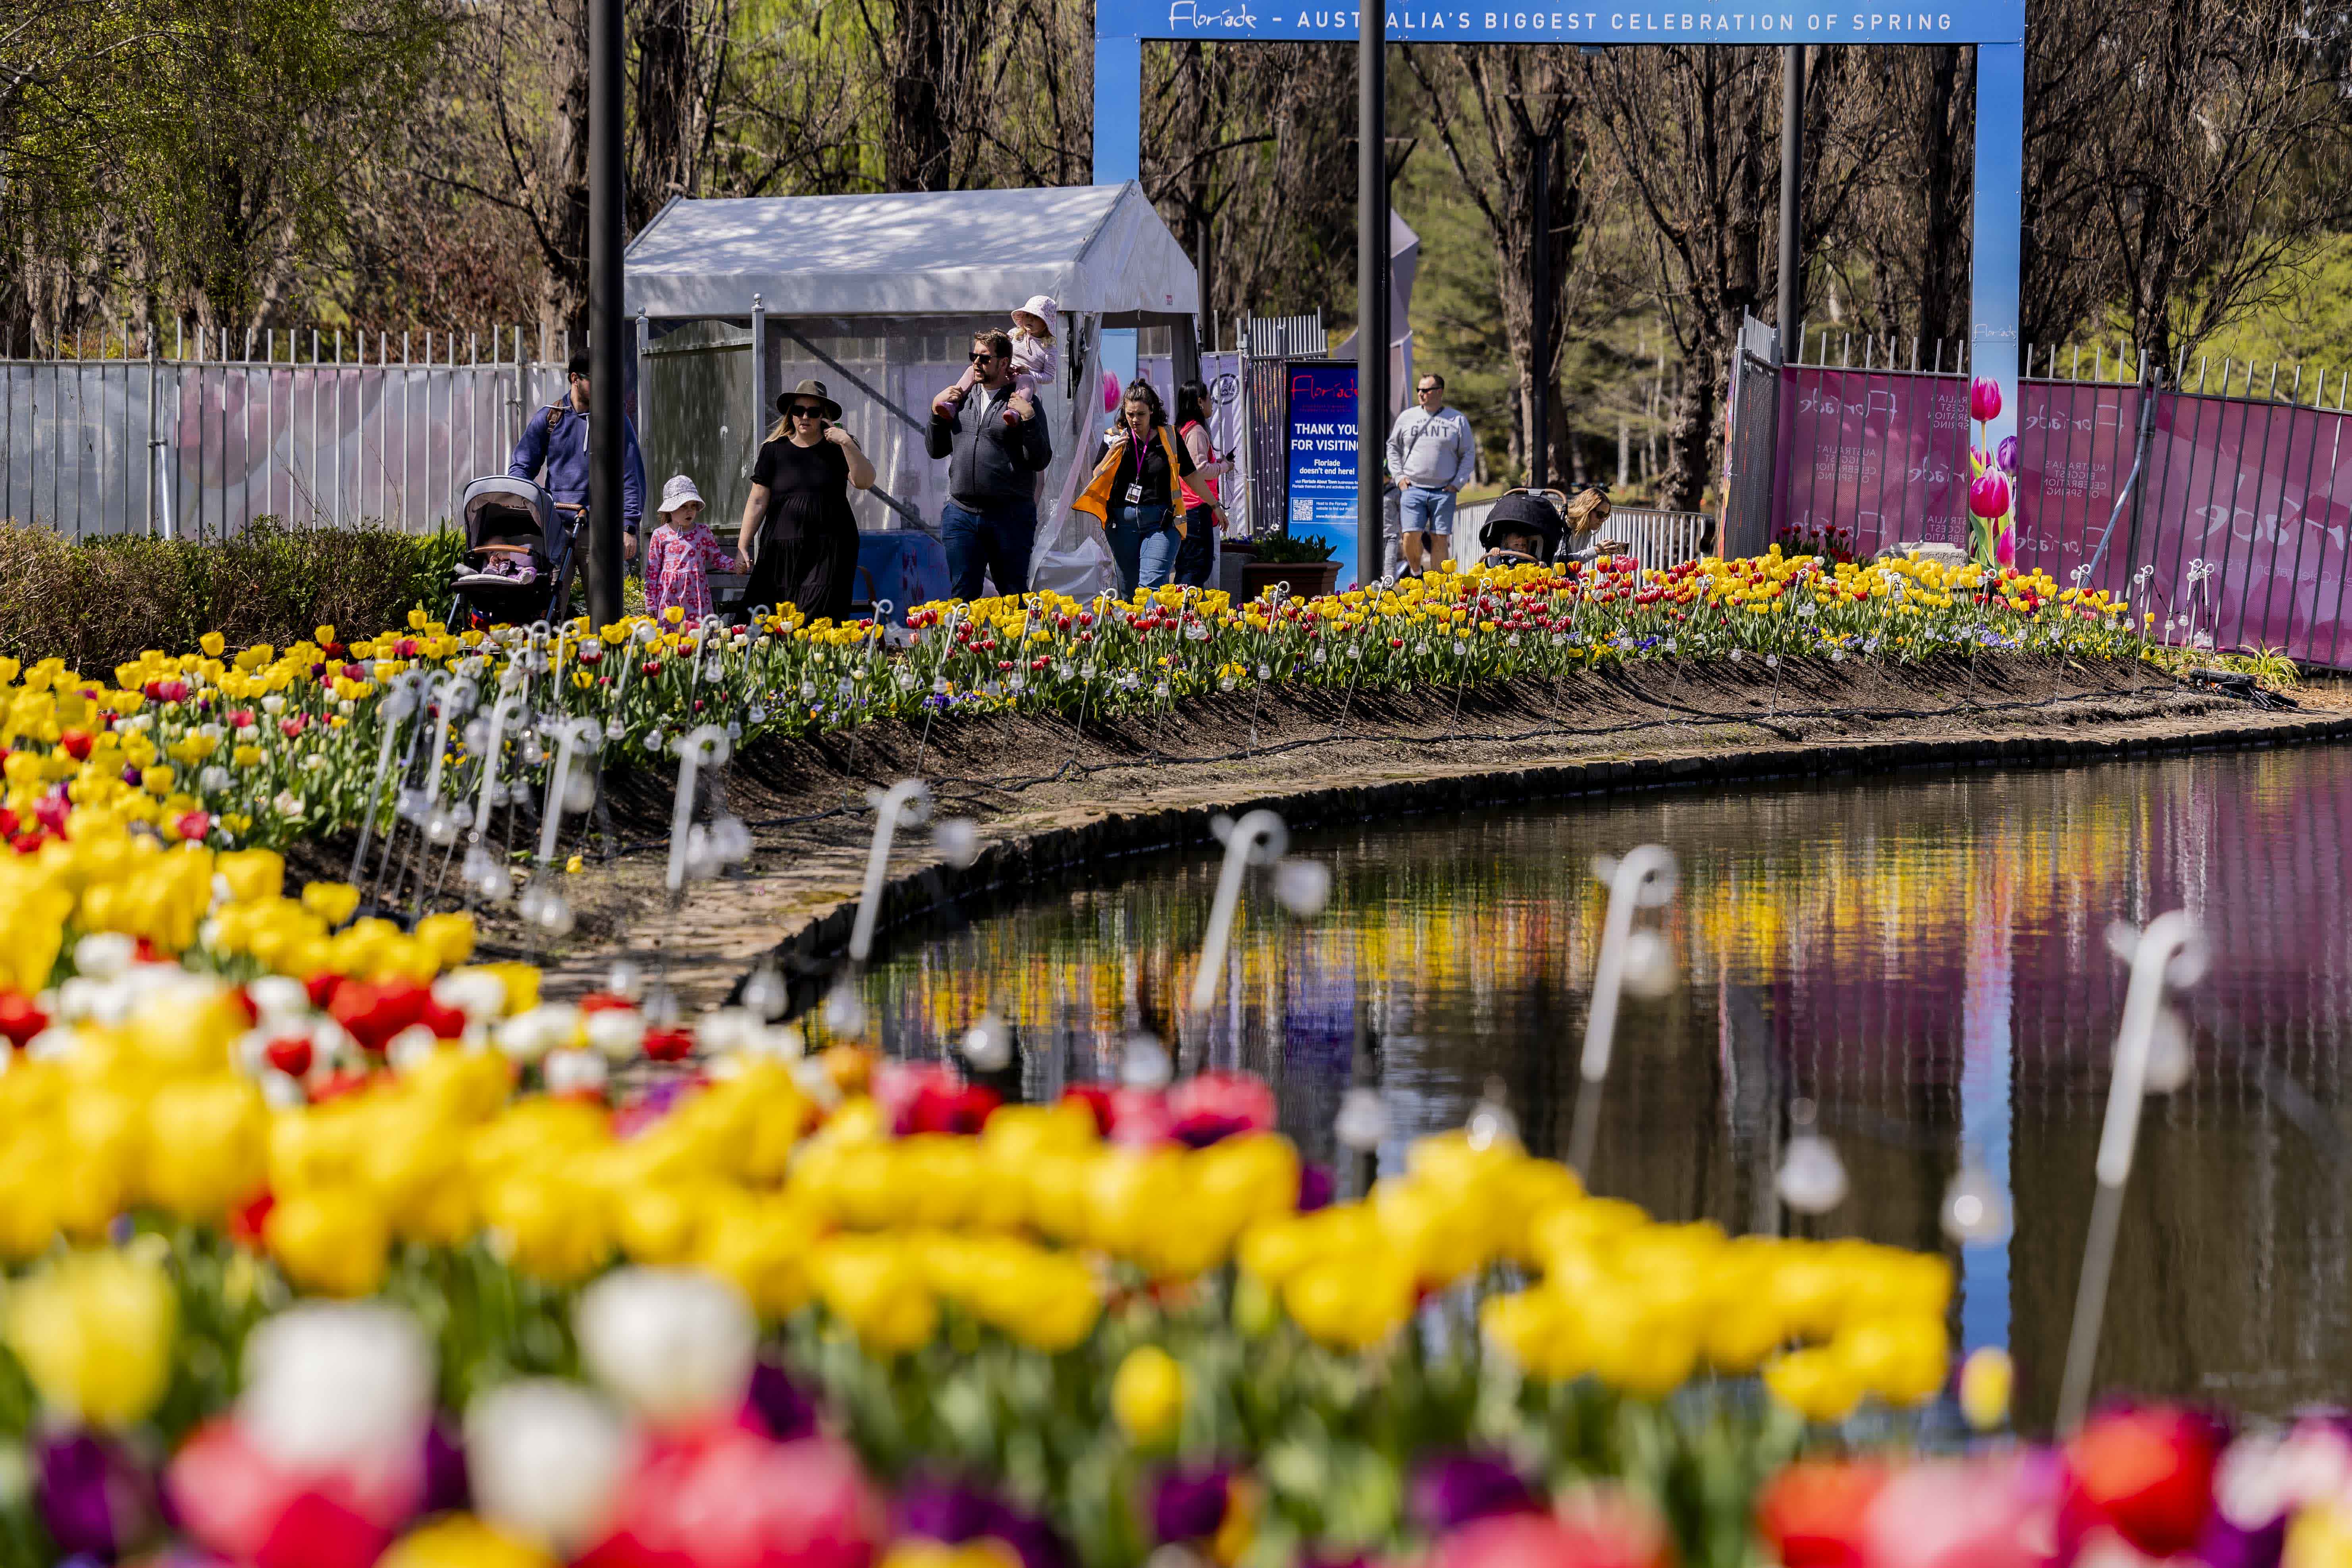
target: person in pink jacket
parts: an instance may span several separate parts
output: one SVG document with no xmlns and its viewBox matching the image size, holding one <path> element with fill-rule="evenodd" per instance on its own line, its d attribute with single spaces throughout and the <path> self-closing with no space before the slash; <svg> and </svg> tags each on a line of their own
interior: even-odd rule
<svg viewBox="0 0 2352 1568">
<path fill-rule="evenodd" d="M 649 614 L 659 620 L 673 605 L 682 611 L 680 625 L 696 625 L 714 611 L 706 574 L 711 570 L 740 570 L 735 557 L 698 519 L 705 503 L 691 478 L 678 473 L 666 482 L 659 509 L 662 522 L 655 531 L 646 550 L 645 574 Z"/>
</svg>

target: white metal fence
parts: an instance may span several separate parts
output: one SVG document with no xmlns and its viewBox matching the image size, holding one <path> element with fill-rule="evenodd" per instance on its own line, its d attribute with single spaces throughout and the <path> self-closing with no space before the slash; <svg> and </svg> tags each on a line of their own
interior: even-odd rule
<svg viewBox="0 0 2352 1568">
<path fill-rule="evenodd" d="M 262 515 L 300 525 L 370 521 L 411 531 L 430 531 L 450 515 L 456 493 L 470 477 L 502 470 L 525 416 L 563 391 L 561 345 L 527 345 L 520 327 L 478 333 L 331 334 L 175 335 L 168 355 L 126 338 L 82 346 L 87 357 L 0 357 L 0 517 L 51 528 L 69 537 L 127 533 L 184 538 L 226 538 Z"/>
</svg>

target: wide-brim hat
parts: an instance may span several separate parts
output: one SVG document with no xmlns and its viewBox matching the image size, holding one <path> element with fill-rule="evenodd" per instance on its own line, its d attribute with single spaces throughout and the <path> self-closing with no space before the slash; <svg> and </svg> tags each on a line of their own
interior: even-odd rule
<svg viewBox="0 0 2352 1568">
<path fill-rule="evenodd" d="M 804 398 L 814 399 L 822 405 L 826 418 L 837 421 L 842 417 L 842 406 L 829 396 L 825 384 L 818 380 L 803 380 L 793 390 L 779 395 L 777 405 L 780 415 L 789 416 L 791 405 L 795 400 Z"/>
</svg>

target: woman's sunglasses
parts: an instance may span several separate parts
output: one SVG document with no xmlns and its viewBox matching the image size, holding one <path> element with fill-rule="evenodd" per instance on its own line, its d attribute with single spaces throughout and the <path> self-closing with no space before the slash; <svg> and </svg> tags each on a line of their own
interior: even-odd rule
<svg viewBox="0 0 2352 1568">
<path fill-rule="evenodd" d="M 824 410 L 814 405 L 794 405 L 790 407 L 790 415 L 794 417 L 823 417 Z"/>
</svg>

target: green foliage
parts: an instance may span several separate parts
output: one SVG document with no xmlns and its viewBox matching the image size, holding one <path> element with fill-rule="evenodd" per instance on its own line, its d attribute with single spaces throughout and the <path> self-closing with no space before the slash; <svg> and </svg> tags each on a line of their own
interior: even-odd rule
<svg viewBox="0 0 2352 1568">
<path fill-rule="evenodd" d="M 1328 540 L 1293 536 L 1284 532 L 1263 537 L 1256 541 L 1256 560 L 1264 563 L 1318 563 L 1329 560 L 1334 552 L 1333 543 Z"/>
<path fill-rule="evenodd" d="M 440 613 L 463 539 L 450 531 L 420 537 L 383 529 L 295 529 L 265 518 L 222 544 L 121 537 L 72 543 L 44 529 L 0 523 L 0 652 L 29 661 L 56 656 L 79 670 L 106 670 L 150 648 L 189 651 L 205 631 L 221 631 L 234 647 L 266 641 L 280 647 L 308 637 L 321 623 L 365 634 L 400 623 L 412 605 Z"/>
</svg>

